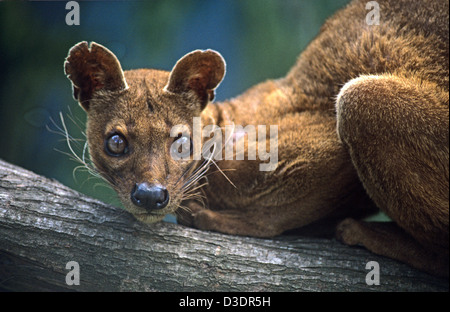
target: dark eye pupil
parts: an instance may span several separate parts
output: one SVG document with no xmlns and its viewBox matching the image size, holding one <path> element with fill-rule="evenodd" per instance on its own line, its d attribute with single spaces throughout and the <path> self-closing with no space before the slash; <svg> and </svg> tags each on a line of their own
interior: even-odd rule
<svg viewBox="0 0 450 312">
<path fill-rule="evenodd" d="M 107 141 L 106 147 L 108 152 L 114 156 L 117 156 L 123 154 L 127 152 L 127 144 L 125 140 L 122 136 L 118 134 L 113 134 Z"/>
</svg>

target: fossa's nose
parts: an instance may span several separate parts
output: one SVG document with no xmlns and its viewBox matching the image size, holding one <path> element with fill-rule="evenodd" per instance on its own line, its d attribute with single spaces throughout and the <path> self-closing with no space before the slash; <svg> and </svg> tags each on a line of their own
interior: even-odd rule
<svg viewBox="0 0 450 312">
<path fill-rule="evenodd" d="M 154 184 L 150 184 L 143 182 L 135 185 L 131 192 L 131 199 L 133 203 L 137 206 L 145 208 L 148 212 L 155 210 L 162 209 L 166 206 L 169 201 L 169 194 L 167 190 L 164 186 Z"/>
</svg>

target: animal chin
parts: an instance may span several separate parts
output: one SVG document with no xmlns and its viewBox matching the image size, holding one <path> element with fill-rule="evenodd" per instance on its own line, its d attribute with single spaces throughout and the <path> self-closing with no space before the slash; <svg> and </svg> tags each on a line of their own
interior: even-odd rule
<svg viewBox="0 0 450 312">
<path fill-rule="evenodd" d="M 162 220 L 165 216 L 165 214 L 158 214 L 146 213 L 142 213 L 140 214 L 133 214 L 135 218 L 141 222 L 149 224 L 158 222 Z"/>
<path fill-rule="evenodd" d="M 169 206 L 164 208 L 160 210 L 156 210 L 149 212 L 132 204 L 126 203 L 130 205 L 124 205 L 127 211 L 133 215 L 138 221 L 148 224 L 155 223 L 163 220 L 166 215 L 169 214 L 174 213 L 176 210 L 175 206 L 169 204 Z"/>
<path fill-rule="evenodd" d="M 175 213 L 178 207 L 178 203 L 179 203 L 176 199 L 172 198 L 170 199 L 168 204 L 165 208 L 148 211 L 141 207 L 136 206 L 135 204 L 131 202 L 127 196 L 119 196 L 124 207 L 126 211 L 133 215 L 138 221 L 148 224 L 155 223 L 163 220 L 166 215 Z"/>
<path fill-rule="evenodd" d="M 162 220 L 165 216 L 165 215 L 169 213 L 165 208 L 163 212 L 162 210 L 149 212 L 142 208 L 136 206 L 132 203 L 128 201 L 124 201 L 122 200 L 123 205 L 126 211 L 133 215 L 138 221 L 145 223 L 155 223 Z"/>
</svg>

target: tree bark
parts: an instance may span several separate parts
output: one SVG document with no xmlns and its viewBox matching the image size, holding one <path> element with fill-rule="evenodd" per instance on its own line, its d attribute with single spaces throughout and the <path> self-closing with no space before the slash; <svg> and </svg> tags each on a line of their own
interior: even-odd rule
<svg viewBox="0 0 450 312">
<path fill-rule="evenodd" d="M 202 231 L 170 223 L 147 225 L 140 223 L 122 209 L 110 206 L 68 188 L 56 181 L 38 175 L 0 160 L 0 289 L 10 291 L 448 291 L 448 280 L 434 277 L 392 260 L 372 254 L 365 249 L 346 246 L 334 240 L 297 236 L 282 236 L 271 239 L 240 237 Z M 366 285 L 366 276 L 372 271 L 365 266 L 370 261 L 378 261 L 380 269 L 379 285 Z M 65 268 L 68 261 L 76 261 L 79 265 L 80 285 L 66 285 L 66 275 L 73 272 L 71 267 Z"/>
</svg>

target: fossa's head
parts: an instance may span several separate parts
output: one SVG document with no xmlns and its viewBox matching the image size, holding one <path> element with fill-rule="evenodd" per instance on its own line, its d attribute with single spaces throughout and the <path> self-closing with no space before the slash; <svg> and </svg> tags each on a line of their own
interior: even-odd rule
<svg viewBox="0 0 450 312">
<path fill-rule="evenodd" d="M 175 212 L 185 198 L 197 162 L 193 160 L 180 160 L 171 156 L 171 149 L 175 146 L 188 146 L 188 153 L 192 152 L 189 146 L 193 140 L 185 135 L 171 136 L 171 129 L 176 125 L 187 125 L 192 134 L 192 118 L 200 115 L 205 106 L 214 98 L 214 91 L 225 75 L 225 63 L 220 54 L 212 50 L 191 52 L 178 61 L 171 72 L 147 69 L 123 71 L 119 62 L 113 53 L 101 45 L 94 43 L 81 42 L 70 49 L 65 65 L 65 72 L 73 86 L 73 95 L 87 113 L 88 119 L 86 132 L 91 159 L 97 170 L 114 188 L 126 209 L 143 222 L 155 222 L 161 220 L 166 214 Z"/>
</svg>

